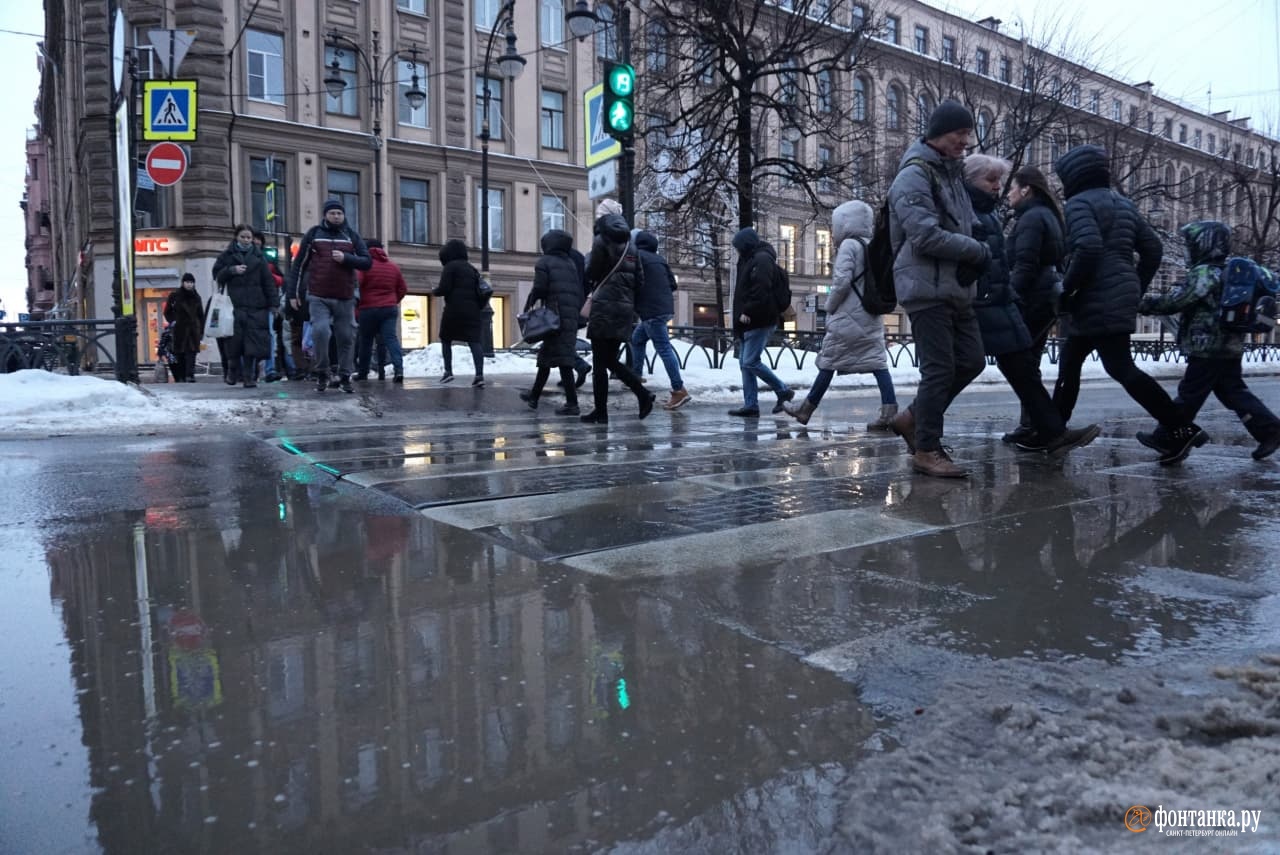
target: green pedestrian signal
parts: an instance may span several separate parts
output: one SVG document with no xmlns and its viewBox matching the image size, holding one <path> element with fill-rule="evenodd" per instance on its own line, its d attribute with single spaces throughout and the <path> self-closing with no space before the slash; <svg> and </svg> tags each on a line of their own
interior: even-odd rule
<svg viewBox="0 0 1280 855">
<path fill-rule="evenodd" d="M 603 109 L 607 133 L 616 138 L 630 138 L 634 128 L 634 107 L 633 98 L 636 86 L 635 69 L 631 65 L 606 62 Z"/>
</svg>

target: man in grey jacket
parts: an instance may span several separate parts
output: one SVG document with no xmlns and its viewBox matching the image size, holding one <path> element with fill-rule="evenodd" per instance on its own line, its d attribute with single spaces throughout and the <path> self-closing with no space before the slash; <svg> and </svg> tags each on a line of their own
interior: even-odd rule
<svg viewBox="0 0 1280 855">
<path fill-rule="evenodd" d="M 896 250 L 894 280 L 899 302 L 908 314 L 921 377 L 915 401 L 891 422 L 892 430 L 906 441 L 915 471 L 937 477 L 966 477 L 969 472 L 953 462 L 941 445 L 945 410 L 959 393 L 984 370 L 985 362 L 981 336 L 973 305 L 976 279 L 991 257 L 987 245 L 971 237 L 976 218 L 963 179 L 963 160 L 975 126 L 971 112 L 956 100 L 941 103 L 930 116 L 926 136 L 907 149 L 889 191 L 891 240 Z"/>
</svg>

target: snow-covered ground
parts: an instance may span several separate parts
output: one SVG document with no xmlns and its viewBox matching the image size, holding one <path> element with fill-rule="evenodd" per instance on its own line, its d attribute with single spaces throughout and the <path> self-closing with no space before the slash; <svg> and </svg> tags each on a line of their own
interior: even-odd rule
<svg viewBox="0 0 1280 855">
<path fill-rule="evenodd" d="M 204 378 L 199 386 L 124 385 L 106 377 L 65 375 L 33 370 L 0 375 L 0 432 L 6 436 L 35 436 L 204 425 L 265 425 L 291 421 L 345 421 L 370 417 L 357 397 L 303 394 L 308 388 L 303 384 L 263 385 L 230 398 L 222 394 L 202 398 L 199 391 L 212 381 Z M 726 404 L 741 401 L 741 379 L 737 360 L 729 356 L 722 368 L 710 368 L 707 356 L 695 351 L 682 375 L 696 403 Z M 517 385 L 535 373 L 534 356 L 529 353 L 500 352 L 485 363 L 485 375 L 504 385 Z M 405 355 L 405 373 L 408 378 L 438 379 L 444 371 L 439 344 Z M 813 354 L 807 354 L 803 368 L 797 368 L 792 353 L 783 350 L 776 373 L 786 383 L 802 390 L 809 386 L 816 372 Z M 872 375 L 837 376 L 828 396 L 874 396 L 878 393 Z M 920 376 L 905 352 L 891 371 L 901 397 L 909 398 Z M 1184 363 L 1142 359 L 1138 364 L 1153 377 L 1175 381 L 1185 370 Z M 452 361 L 457 383 L 464 385 L 475 371 L 468 348 L 455 345 Z M 650 388 L 663 393 L 668 387 L 665 372 L 659 362 L 647 379 Z M 1280 364 L 1246 362 L 1245 374 L 1277 374 Z M 1085 380 L 1105 378 L 1101 363 L 1092 358 L 1084 366 Z M 998 384 L 1005 382 L 995 367 L 989 365 L 977 382 Z M 1046 357 L 1041 367 L 1046 384 L 1052 384 L 1058 369 Z M 683 354 L 689 345 L 676 343 L 677 352 Z M 761 396 L 767 399 L 771 394 L 764 388 Z"/>
</svg>

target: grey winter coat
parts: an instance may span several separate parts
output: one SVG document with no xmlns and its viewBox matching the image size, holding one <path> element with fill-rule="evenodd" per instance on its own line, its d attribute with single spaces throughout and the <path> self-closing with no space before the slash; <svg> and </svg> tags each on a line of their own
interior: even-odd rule
<svg viewBox="0 0 1280 855">
<path fill-rule="evenodd" d="M 597 283 L 593 292 L 587 331 L 588 338 L 622 341 L 629 341 L 635 321 L 635 292 L 642 284 L 642 268 L 626 222 L 620 215 L 606 215 L 598 220 L 595 227 L 596 234 L 586 270 L 586 279 Z"/>
<path fill-rule="evenodd" d="M 874 212 L 865 202 L 854 200 L 838 206 L 832 214 L 832 233 L 838 247 L 834 265 L 831 288 L 826 300 L 826 329 L 817 363 L 818 369 L 833 370 L 839 374 L 872 372 L 887 367 L 883 319 L 867 312 L 854 288 L 855 283 L 859 292 L 867 286 L 864 274 L 866 257 L 865 244 L 871 240 L 874 223 Z"/>
<path fill-rule="evenodd" d="M 560 321 L 559 332 L 544 341 L 538 351 L 537 365 L 549 367 L 574 366 L 577 357 L 576 346 L 579 314 L 584 301 L 584 292 L 581 274 L 569 253 L 572 246 L 572 236 L 564 230 L 550 230 L 541 237 L 542 255 L 535 264 L 533 287 L 524 306 L 526 312 L 538 301 L 557 311 Z"/>
<path fill-rule="evenodd" d="M 1069 313 L 1068 336 L 1100 336 L 1135 332 L 1138 302 L 1158 270 L 1163 253 L 1159 238 L 1131 202 L 1110 188 L 1110 172 L 1105 152 L 1097 146 L 1081 145 L 1064 154 L 1054 166 L 1064 185 L 1068 264 L 1063 283 L 1062 311 Z"/>
<path fill-rule="evenodd" d="M 894 281 L 899 303 L 907 313 L 939 305 L 963 308 L 970 305 L 974 295 L 974 284 L 961 285 L 957 277 L 957 267 L 962 264 L 980 268 L 988 262 L 989 252 L 985 245 L 971 237 L 975 218 L 962 175 L 963 161 L 946 159 L 921 139 L 908 148 L 900 161 L 898 173 L 889 189 L 890 231 L 893 246 L 898 248 L 894 268 Z M 925 164 L 908 164 L 913 159 L 923 160 Z"/>
</svg>

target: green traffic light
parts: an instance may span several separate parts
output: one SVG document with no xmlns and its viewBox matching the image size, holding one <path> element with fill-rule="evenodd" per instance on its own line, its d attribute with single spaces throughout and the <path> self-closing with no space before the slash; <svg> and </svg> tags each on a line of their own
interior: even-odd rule
<svg viewBox="0 0 1280 855">
<path fill-rule="evenodd" d="M 620 97 L 628 97 L 633 94 L 635 86 L 635 73 L 633 67 L 626 65 L 615 65 L 609 73 L 608 85 L 613 94 Z"/>
<path fill-rule="evenodd" d="M 632 128 L 633 122 L 633 112 L 630 104 L 619 101 L 611 106 L 608 117 L 608 123 L 611 130 L 621 133 L 629 132 Z"/>
<path fill-rule="evenodd" d="M 278 251 L 275 247 L 271 247 L 264 247 L 263 252 L 265 258 L 270 261 L 276 261 L 278 258 Z"/>
</svg>

